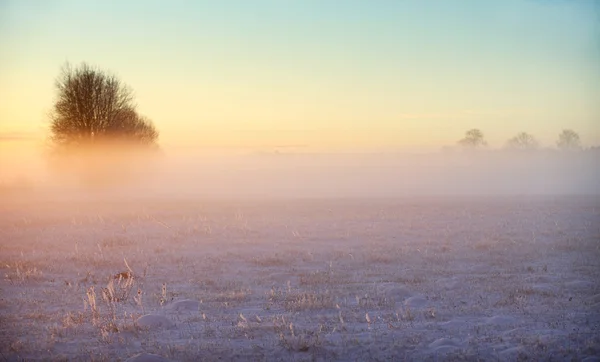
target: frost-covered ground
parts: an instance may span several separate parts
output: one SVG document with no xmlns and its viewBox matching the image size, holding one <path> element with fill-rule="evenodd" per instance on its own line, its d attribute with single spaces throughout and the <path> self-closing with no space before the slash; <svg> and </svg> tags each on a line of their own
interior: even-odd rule
<svg viewBox="0 0 600 362">
<path fill-rule="evenodd" d="M 600 354 L 600 200 L 596 197 L 530 197 L 522 198 L 430 198 L 383 200 L 180 201 L 110 202 L 21 202 L 0 205 L 0 360 L 124 360 L 141 353 L 136 360 L 162 360 L 150 353 L 172 361 L 217 360 L 359 360 L 592 360 Z"/>
</svg>

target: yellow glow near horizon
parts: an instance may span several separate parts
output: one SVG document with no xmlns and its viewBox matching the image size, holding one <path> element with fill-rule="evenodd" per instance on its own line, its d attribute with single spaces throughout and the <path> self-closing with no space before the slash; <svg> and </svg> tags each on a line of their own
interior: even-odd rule
<svg viewBox="0 0 600 362">
<path fill-rule="evenodd" d="M 579 133 L 585 146 L 600 144 L 600 111 L 596 101 L 600 97 L 597 43 L 598 27 L 591 6 L 583 3 L 487 2 L 464 4 L 437 3 L 437 11 L 419 1 L 376 4 L 353 2 L 341 5 L 260 2 L 253 5 L 238 0 L 236 12 L 217 3 L 200 2 L 166 7 L 158 3 L 144 4 L 145 16 L 137 16 L 140 7 L 132 3 L 124 5 L 118 15 L 110 5 L 78 3 L 54 3 L 41 10 L 19 1 L 0 5 L 1 38 L 4 52 L 0 55 L 0 144 L 5 136 L 16 133 L 40 142 L 47 136 L 47 115 L 54 101 L 54 80 L 65 60 L 77 65 L 83 60 L 115 74 L 134 90 L 139 112 L 153 120 L 161 135 L 159 141 L 164 148 L 231 148 L 269 150 L 294 147 L 304 152 L 425 149 L 433 151 L 456 142 L 470 128 L 482 129 L 491 147 L 501 147 L 507 139 L 522 131 L 531 133 L 545 146 L 553 146 L 561 129 L 571 128 Z M 264 17 L 258 24 L 252 15 L 259 7 Z M 101 19 L 111 17 L 113 24 L 108 30 Z M 66 21 L 77 14 L 78 23 Z"/>
</svg>

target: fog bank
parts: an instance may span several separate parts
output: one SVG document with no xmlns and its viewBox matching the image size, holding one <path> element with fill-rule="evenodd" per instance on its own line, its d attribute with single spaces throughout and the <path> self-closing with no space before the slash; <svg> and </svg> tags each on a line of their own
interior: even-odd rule
<svg viewBox="0 0 600 362">
<path fill-rule="evenodd" d="M 531 194 L 535 195 L 568 194 L 597 194 L 600 177 L 599 160 L 591 152 L 572 154 L 537 152 L 529 153 L 491 152 L 479 154 L 429 154 L 425 155 L 365 154 L 326 155 L 290 154 L 254 155 L 204 163 L 189 159 L 180 159 L 173 163 L 168 163 L 153 188 L 153 193 L 173 195 L 184 194 L 207 196 L 307 197 L 386 197 L 420 195 L 508 195 Z"/>
<path fill-rule="evenodd" d="M 135 198 L 153 197 L 168 198 L 244 198 L 371 197 L 494 195 L 576 195 L 599 194 L 600 174 L 598 151 L 590 150 L 581 152 L 565 153 L 554 151 L 520 152 L 492 151 L 473 153 L 391 154 L 316 154 L 282 153 L 219 156 L 188 153 L 164 153 L 153 162 L 151 166 L 135 167 L 116 162 L 113 169 L 106 160 L 102 163 L 103 171 L 110 170 L 103 180 L 110 179 L 108 183 L 90 185 L 89 180 L 82 180 L 80 176 L 48 168 L 41 168 L 36 175 L 21 176 L 21 180 L 27 180 L 27 187 L 21 187 L 30 193 L 61 198 L 92 196 L 109 196 Z"/>
</svg>

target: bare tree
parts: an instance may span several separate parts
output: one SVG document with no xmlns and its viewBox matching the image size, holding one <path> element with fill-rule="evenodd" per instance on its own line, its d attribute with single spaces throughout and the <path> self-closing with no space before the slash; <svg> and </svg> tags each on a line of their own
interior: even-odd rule
<svg viewBox="0 0 600 362">
<path fill-rule="evenodd" d="M 148 156 L 153 156 L 158 149 L 156 142 L 159 134 L 150 120 L 138 114 L 133 99 L 132 91 L 116 77 L 84 63 L 77 68 L 65 65 L 56 81 L 57 98 L 50 116 L 51 166 L 65 176 L 73 175 L 89 186 L 104 186 L 121 185 L 140 178 L 152 165 Z"/>
<path fill-rule="evenodd" d="M 79 67 L 75 69 L 68 65 L 64 66 L 60 75 L 56 81 L 56 87 L 58 94 L 53 110 L 50 115 L 51 139 L 56 146 L 84 146 L 107 142 L 118 142 L 133 145 L 155 145 L 158 137 L 158 132 L 149 120 L 140 116 L 137 112 L 133 100 L 132 91 L 117 78 L 84 63 Z"/>
<path fill-rule="evenodd" d="M 476 148 L 483 147 L 487 145 L 487 143 L 484 138 L 483 132 L 478 129 L 472 129 L 465 132 L 465 137 L 458 142 L 462 147 Z"/>
<path fill-rule="evenodd" d="M 559 135 L 557 143 L 557 147 L 562 150 L 568 151 L 573 150 L 577 150 L 581 149 L 581 143 L 579 135 L 574 131 L 570 129 L 564 129 Z"/>
<path fill-rule="evenodd" d="M 514 137 L 508 140 L 507 145 L 508 148 L 516 150 L 533 150 L 538 148 L 539 144 L 535 138 L 535 137 L 525 132 L 521 132 Z"/>
</svg>

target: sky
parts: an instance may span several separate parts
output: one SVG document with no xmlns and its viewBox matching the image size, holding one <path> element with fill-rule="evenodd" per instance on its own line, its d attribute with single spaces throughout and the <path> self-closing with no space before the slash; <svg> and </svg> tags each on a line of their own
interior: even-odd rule
<svg viewBox="0 0 600 362">
<path fill-rule="evenodd" d="M 491 146 L 498 147 L 521 130 L 533 134 L 543 145 L 553 146 L 560 131 L 568 127 L 578 132 L 585 146 L 600 145 L 600 5 L 598 1 L 525 0 L 483 1 L 320 0 L 120 1 L 68 1 L 0 0 L 0 153 L 25 152 L 42 145 L 48 134 L 48 118 L 55 96 L 54 82 L 65 61 L 75 65 L 85 62 L 115 74 L 134 90 L 139 112 L 153 120 L 161 134 L 160 143 L 164 149 L 228 149 L 348 152 L 412 150 L 435 150 L 455 144 L 469 128 L 481 128 Z"/>
</svg>

